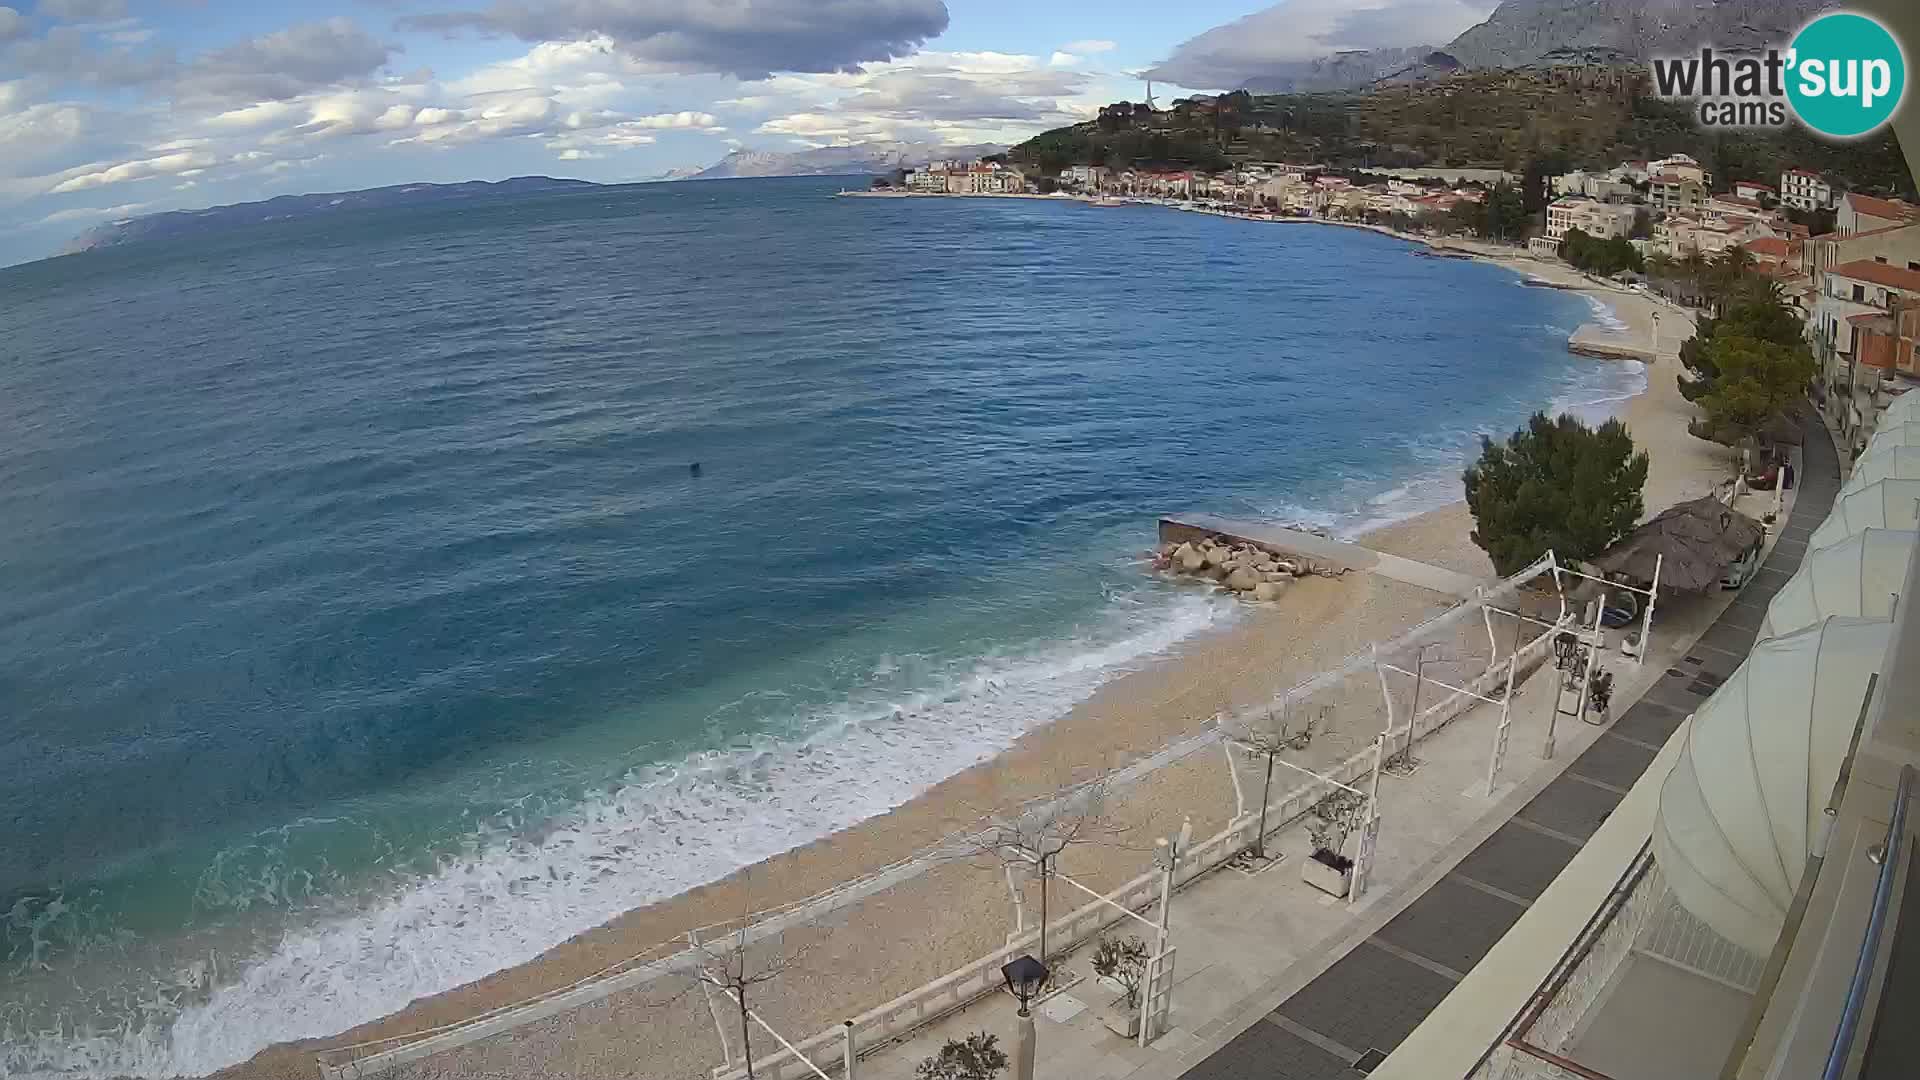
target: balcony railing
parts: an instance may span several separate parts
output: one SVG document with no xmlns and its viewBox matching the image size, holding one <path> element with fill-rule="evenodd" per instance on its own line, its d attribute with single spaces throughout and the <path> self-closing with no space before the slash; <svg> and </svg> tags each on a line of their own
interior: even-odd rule
<svg viewBox="0 0 1920 1080">
<path fill-rule="evenodd" d="M 1914 765 L 1904 765 L 1901 770 L 1885 840 L 1868 851 L 1868 856 L 1878 863 L 1878 873 L 1869 911 L 1869 921 L 1860 946 L 1841 1016 L 1822 1074 L 1822 1080 L 1843 1080 L 1853 1056 L 1853 1047 L 1873 982 L 1882 939 L 1886 932 L 1892 897 L 1904 856 L 1907 852 L 1906 821 L 1916 775 Z"/>
</svg>

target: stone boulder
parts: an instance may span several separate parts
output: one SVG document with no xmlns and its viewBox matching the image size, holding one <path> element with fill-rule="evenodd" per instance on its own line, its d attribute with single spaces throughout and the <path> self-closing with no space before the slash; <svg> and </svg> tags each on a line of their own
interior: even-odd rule
<svg viewBox="0 0 1920 1080">
<path fill-rule="evenodd" d="M 1266 601 L 1271 601 L 1279 599 L 1285 586 L 1279 581 L 1265 581 L 1255 586 L 1251 594 L 1255 600 Z"/>
<path fill-rule="evenodd" d="M 1236 591 L 1247 592 L 1252 591 L 1262 584 L 1257 574 L 1245 567 L 1231 572 L 1226 582 L 1227 586 Z"/>
<path fill-rule="evenodd" d="M 1188 572 L 1198 572 L 1206 566 L 1206 561 L 1203 553 L 1189 544 L 1183 544 L 1175 551 L 1175 557 L 1180 568 Z"/>
</svg>

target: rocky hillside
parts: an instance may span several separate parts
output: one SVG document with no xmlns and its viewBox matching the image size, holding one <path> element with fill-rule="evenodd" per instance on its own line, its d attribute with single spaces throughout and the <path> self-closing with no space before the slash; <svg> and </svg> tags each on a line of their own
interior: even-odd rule
<svg viewBox="0 0 1920 1080">
<path fill-rule="evenodd" d="M 1461 34 L 1443 50 L 1470 68 L 1510 68 L 1586 58 L 1604 61 L 1644 61 L 1653 56 L 1684 53 L 1706 44 L 1725 49 L 1755 49 L 1782 44 L 1817 11 L 1839 6 L 1837 0 L 1517 0 L 1506 0 L 1482 23 Z"/>
<path fill-rule="evenodd" d="M 1504 0 L 1487 19 L 1443 45 L 1342 52 L 1308 62 L 1275 64 L 1270 71 L 1248 77 L 1242 86 L 1257 93 L 1302 93 L 1336 91 L 1443 76 L 1458 67 L 1487 70 L 1586 62 L 1611 64 L 1643 62 L 1656 55 L 1684 53 L 1705 44 L 1735 51 L 1782 44 L 1815 13 L 1840 6 L 1840 0 Z"/>
<path fill-rule="evenodd" d="M 936 160 L 951 159 L 965 160 L 1003 151 L 1004 147 L 989 145 L 952 146 L 933 143 L 907 142 L 871 142 L 848 146 L 832 146 L 794 152 L 735 150 L 718 163 L 681 178 L 702 179 L 784 176 L 882 174 L 897 168 L 915 168 Z"/>
</svg>

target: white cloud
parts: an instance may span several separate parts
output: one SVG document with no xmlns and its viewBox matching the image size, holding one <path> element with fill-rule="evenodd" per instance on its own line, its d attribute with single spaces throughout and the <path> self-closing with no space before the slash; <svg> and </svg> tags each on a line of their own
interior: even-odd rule
<svg viewBox="0 0 1920 1080">
<path fill-rule="evenodd" d="M 1085 55 L 1102 53 L 1111 51 L 1116 47 L 1116 43 L 1110 40 L 1100 39 L 1080 39 L 1063 44 L 1060 48 L 1062 52 Z"/>
<path fill-rule="evenodd" d="M 1289 73 L 1291 68 L 1342 51 L 1442 45 L 1487 16 L 1498 0 L 1285 0 L 1278 4 L 1203 33 L 1179 45 L 1169 58 L 1152 68 L 1151 77 L 1197 88 L 1228 88 Z"/>
<path fill-rule="evenodd" d="M 78 207 L 53 212 L 41 218 L 36 224 L 46 225 L 104 219 L 117 220 L 133 216 L 143 211 L 153 203 L 127 203 L 114 206 L 97 208 Z"/>
<path fill-rule="evenodd" d="M 936 141 L 954 144 L 1015 141 L 1042 130 L 1086 119 L 1096 113 L 1099 102 L 1087 95 L 1094 82 L 1090 76 L 1025 55 L 993 52 L 928 52 L 900 61 L 872 64 L 854 72 L 779 76 L 767 82 L 768 93 L 754 98 L 756 105 L 771 98 L 789 111 L 767 118 L 757 129 L 760 133 L 785 136 L 813 145 L 882 140 Z"/>
<path fill-rule="evenodd" d="M 101 166 L 87 171 L 81 171 L 50 188 L 50 194 L 61 194 L 162 176 L 185 175 L 211 167 L 219 162 L 215 156 L 203 150 L 179 149 L 148 158 Z"/>
<path fill-rule="evenodd" d="M 1049 66 L 1056 67 L 1069 67 L 1077 65 L 1083 62 L 1083 57 L 1072 53 L 1061 51 L 1054 51 L 1048 62 Z"/>
<path fill-rule="evenodd" d="M 8 6 L 0 6 L 0 42 L 8 41 L 25 35 L 28 31 L 28 25 L 24 16 L 15 8 Z"/>
</svg>

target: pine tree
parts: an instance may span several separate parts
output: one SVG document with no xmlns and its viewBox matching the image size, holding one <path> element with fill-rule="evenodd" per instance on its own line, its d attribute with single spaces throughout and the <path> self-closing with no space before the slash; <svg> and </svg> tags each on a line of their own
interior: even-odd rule
<svg viewBox="0 0 1920 1080">
<path fill-rule="evenodd" d="M 1483 437 L 1481 458 L 1464 473 L 1466 497 L 1477 524 L 1471 539 L 1488 554 L 1500 575 L 1517 573 L 1551 548 L 1560 559 L 1587 560 L 1600 554 L 1635 527 L 1644 509 L 1642 494 L 1649 467 L 1648 454 L 1636 451 L 1626 427 L 1615 419 L 1592 429 L 1573 416 L 1550 417 L 1538 412 L 1503 444 Z"/>
</svg>

